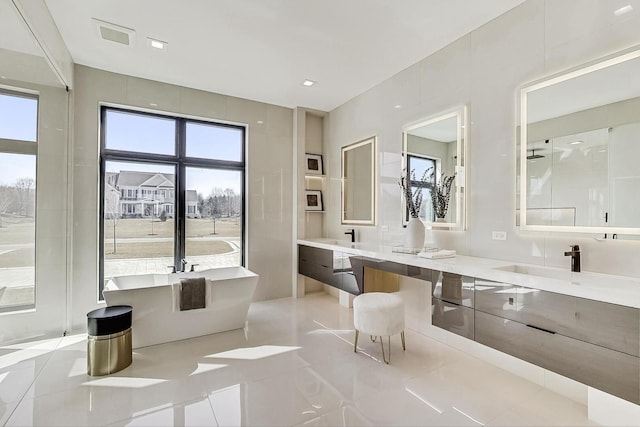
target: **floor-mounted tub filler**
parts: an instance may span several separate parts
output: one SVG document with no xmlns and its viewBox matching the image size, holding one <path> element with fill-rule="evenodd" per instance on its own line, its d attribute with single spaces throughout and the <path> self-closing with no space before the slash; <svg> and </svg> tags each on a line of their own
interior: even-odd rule
<svg viewBox="0 0 640 427">
<path fill-rule="evenodd" d="M 245 326 L 248 311 L 258 280 L 258 275 L 242 267 L 224 267 L 195 272 L 112 277 L 108 282 L 103 291 L 104 298 L 108 306 L 117 305 L 129 305 L 133 307 L 132 330 L 132 346 L 136 348 L 241 328 Z M 204 277 L 206 281 L 206 308 L 180 311 L 180 301 L 179 286 L 181 279 Z"/>
</svg>

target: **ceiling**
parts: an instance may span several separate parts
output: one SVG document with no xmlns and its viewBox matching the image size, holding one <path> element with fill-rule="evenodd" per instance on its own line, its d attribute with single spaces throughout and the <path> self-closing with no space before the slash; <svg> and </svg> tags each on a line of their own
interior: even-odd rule
<svg viewBox="0 0 640 427">
<path fill-rule="evenodd" d="M 288 107 L 300 106 L 326 111 L 330 111 L 517 5 L 523 0 L 225 0 L 45 0 L 75 63 L 95 68 Z M 135 44 L 129 46 L 102 40 L 92 17 L 135 30 Z M 162 51 L 149 47 L 147 37 L 167 42 L 169 47 Z M 301 84 L 306 79 L 316 81 L 316 85 L 307 88 Z"/>
<path fill-rule="evenodd" d="M 0 85 L 5 84 L 11 85 L 13 81 L 25 81 L 49 86 L 60 87 L 61 85 L 57 75 L 53 72 L 44 57 L 44 53 L 23 19 L 11 1 L 0 1 Z"/>
</svg>

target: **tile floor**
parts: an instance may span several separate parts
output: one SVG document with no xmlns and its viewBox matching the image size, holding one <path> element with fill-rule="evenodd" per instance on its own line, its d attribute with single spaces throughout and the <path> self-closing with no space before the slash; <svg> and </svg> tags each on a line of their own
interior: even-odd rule
<svg viewBox="0 0 640 427">
<path fill-rule="evenodd" d="M 367 339 L 360 339 L 361 351 L 354 355 L 352 344 L 353 337 L 352 310 L 340 306 L 334 298 L 323 293 L 299 299 L 286 299 L 254 303 L 250 310 L 247 331 L 239 330 L 134 350 L 134 364 L 119 373 L 104 377 L 86 376 L 86 336 L 78 335 L 10 346 L 0 347 L 0 425 L 111 425 L 115 426 L 182 425 L 273 425 L 282 426 L 403 425 L 436 426 L 597 425 L 588 420 L 586 407 L 410 330 L 406 331 L 407 353 L 402 353 L 399 336 L 392 339 L 392 358 L 390 366 L 381 363 L 380 347 Z"/>
</svg>

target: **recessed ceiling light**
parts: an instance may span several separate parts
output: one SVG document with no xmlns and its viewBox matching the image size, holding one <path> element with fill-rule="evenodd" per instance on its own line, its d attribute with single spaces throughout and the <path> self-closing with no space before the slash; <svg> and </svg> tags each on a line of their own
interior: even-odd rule
<svg viewBox="0 0 640 427">
<path fill-rule="evenodd" d="M 150 46 L 156 49 L 163 50 L 166 48 L 168 43 L 163 41 L 157 40 L 158 39 L 147 38 L 148 42 Z"/>
<path fill-rule="evenodd" d="M 398 104 L 394 106 L 394 109 L 401 109 L 402 107 L 402 105 Z"/>
<path fill-rule="evenodd" d="M 314 85 L 317 82 L 307 79 L 305 79 L 302 84 L 305 86 L 309 87 Z"/>
<path fill-rule="evenodd" d="M 568 144 L 573 145 L 581 144 L 584 142 L 582 141 L 574 141 Z"/>
<path fill-rule="evenodd" d="M 629 4 L 627 5 L 622 7 L 614 11 L 614 15 L 619 16 L 620 16 L 633 10 L 633 7 Z"/>
<path fill-rule="evenodd" d="M 262 124 L 265 123 L 261 120 L 258 120 L 257 123 L 258 124 Z"/>
</svg>

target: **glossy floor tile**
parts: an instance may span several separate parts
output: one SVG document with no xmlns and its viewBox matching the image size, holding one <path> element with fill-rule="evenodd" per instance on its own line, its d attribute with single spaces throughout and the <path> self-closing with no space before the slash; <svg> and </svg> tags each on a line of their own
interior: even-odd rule
<svg viewBox="0 0 640 427">
<path fill-rule="evenodd" d="M 133 365 L 111 376 L 93 377 L 86 375 L 86 336 L 78 335 L 10 346 L 0 347 L 0 425 L 55 425 L 64 426 L 97 425 L 128 426 L 158 425 L 257 426 L 371 426 L 390 425 L 415 426 L 538 425 L 597 425 L 588 420 L 586 407 L 532 383 L 411 330 L 406 331 L 407 351 L 403 353 L 399 337 L 391 337 L 391 365 L 382 364 L 380 346 L 366 337 L 360 340 L 357 354 L 352 347 L 354 336 L 352 310 L 339 305 L 336 299 L 323 293 L 299 299 L 282 299 L 251 304 L 247 329 L 227 332 L 134 350 Z"/>
</svg>

